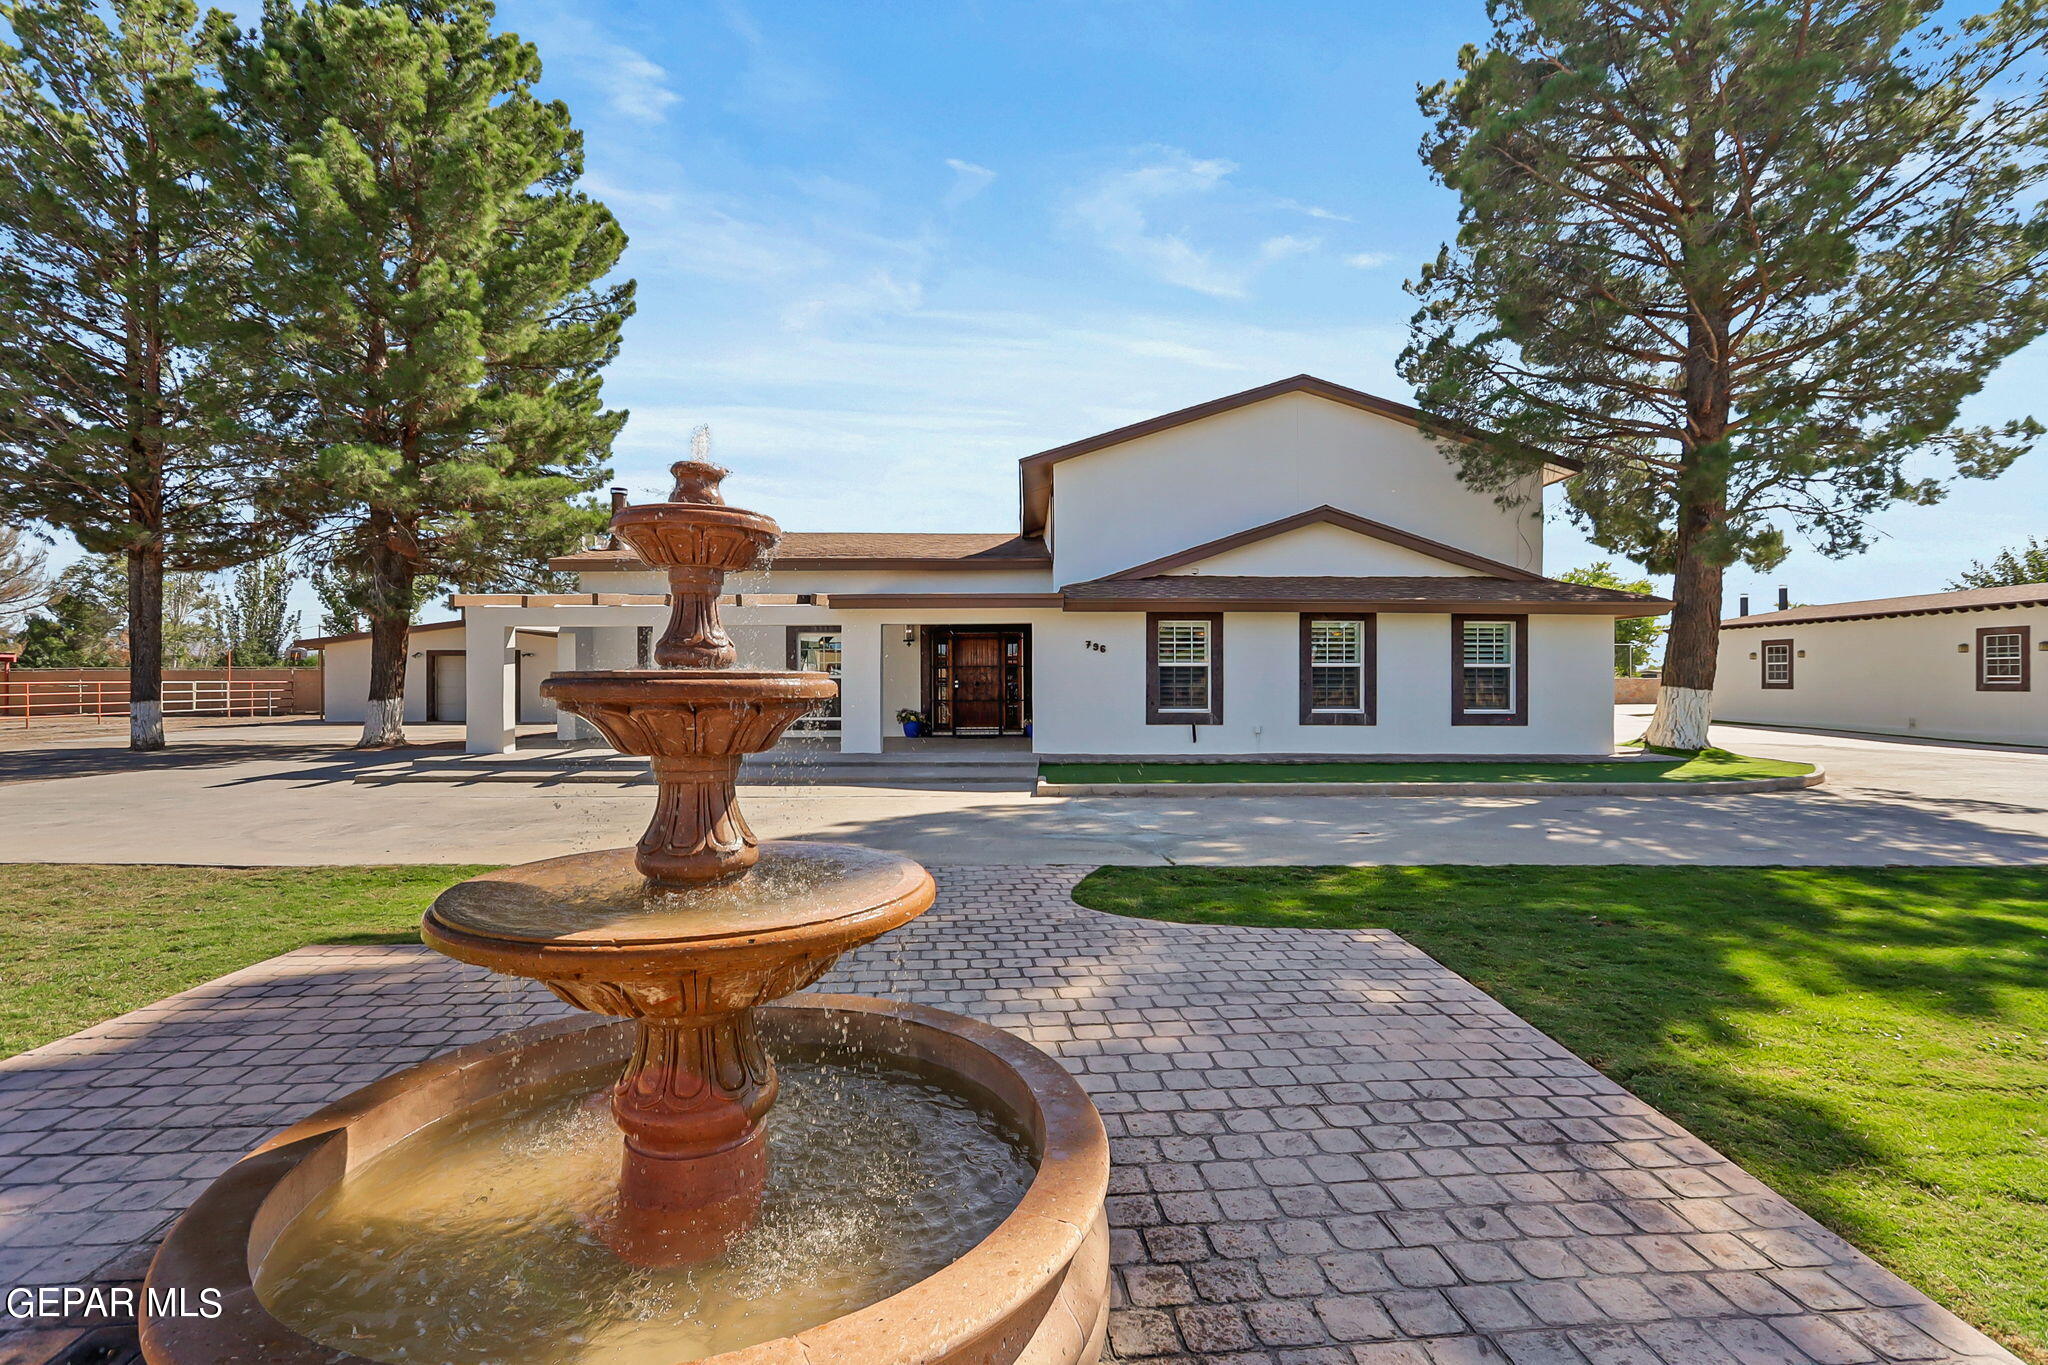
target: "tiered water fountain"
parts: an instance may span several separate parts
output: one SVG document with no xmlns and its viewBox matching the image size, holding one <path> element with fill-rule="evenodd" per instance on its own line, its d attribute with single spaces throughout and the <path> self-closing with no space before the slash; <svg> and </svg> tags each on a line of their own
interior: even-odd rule
<svg viewBox="0 0 2048 1365">
<path fill-rule="evenodd" d="M 622 509 L 615 533 L 670 580 L 672 615 L 651 669 L 555 674 L 542 690 L 625 752 L 649 756 L 660 793 L 639 845 L 522 865 L 456 885 L 434 902 L 422 930 L 430 947 L 495 972 L 536 979 L 590 1016 L 558 1021 L 474 1045 L 361 1090 L 267 1143 L 220 1177 L 174 1227 L 149 1272 L 151 1289 L 222 1290 L 227 1310 L 218 1319 L 149 1316 L 142 1335 L 150 1362 L 587 1361 L 609 1365 L 1023 1362 L 1068 1365 L 1097 1358 L 1106 1308 L 1106 1145 L 1094 1107 L 1059 1065 L 1012 1035 L 931 1009 L 848 996 L 785 997 L 817 981 L 842 954 L 920 915 L 934 899 L 931 877 L 911 860 L 842 845 L 756 841 L 736 803 L 738 767 L 834 691 L 825 674 L 739 670 L 717 611 L 724 575 L 761 564 L 778 534 L 769 518 L 723 505 L 716 466 L 681 461 L 671 501 Z"/>
</svg>

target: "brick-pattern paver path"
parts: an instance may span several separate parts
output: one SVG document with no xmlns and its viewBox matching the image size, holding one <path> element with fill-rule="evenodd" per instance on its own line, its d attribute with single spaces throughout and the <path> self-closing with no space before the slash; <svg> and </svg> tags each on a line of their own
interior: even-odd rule
<svg viewBox="0 0 2048 1365">
<path fill-rule="evenodd" d="M 1078 869 L 968 868 L 942 871 L 940 904 L 921 920 L 844 962 L 825 987 L 913 998 L 1010 1027 L 1062 1057 L 1095 1095 L 1114 1142 L 1111 1212 L 1118 1289 L 1110 1345 L 1121 1362 L 1216 1361 L 1245 1365 L 1683 1365 L 2015 1360 L 1481 992 L 1387 931 L 1292 931 L 1160 924 L 1093 914 L 1068 899 Z M 533 985 L 490 978 L 416 948 L 327 948 L 291 953 L 0 1065 L 0 1286 L 131 1276 L 165 1223 L 240 1151 L 319 1104 L 396 1068 L 564 1009 Z"/>
</svg>

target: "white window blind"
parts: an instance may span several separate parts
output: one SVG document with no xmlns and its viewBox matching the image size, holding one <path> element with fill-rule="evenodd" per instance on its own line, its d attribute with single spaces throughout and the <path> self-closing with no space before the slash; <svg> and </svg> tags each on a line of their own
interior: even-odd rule
<svg viewBox="0 0 2048 1365">
<path fill-rule="evenodd" d="M 1364 687 L 1364 622 L 1360 620 L 1319 620 L 1310 623 L 1310 708 L 1312 712 L 1357 713 L 1363 709 Z"/>
<path fill-rule="evenodd" d="M 1515 709 L 1514 648 L 1514 622 L 1463 622 L 1460 704 L 1463 711 L 1476 714 L 1512 713 Z"/>
<path fill-rule="evenodd" d="M 1158 710 L 1164 712 L 1207 713 L 1211 708 L 1212 684 L 1212 641 L 1209 621 L 1167 621 L 1157 624 L 1157 648 Z"/>
</svg>

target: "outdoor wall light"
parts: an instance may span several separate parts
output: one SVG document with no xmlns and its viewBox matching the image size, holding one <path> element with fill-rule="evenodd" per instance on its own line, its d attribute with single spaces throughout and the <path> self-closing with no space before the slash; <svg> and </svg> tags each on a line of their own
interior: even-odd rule
<svg viewBox="0 0 2048 1365">
<path fill-rule="evenodd" d="M 1801 649 L 1796 651 L 1796 657 L 1801 658 L 1807 657 L 1807 651 Z"/>
<path fill-rule="evenodd" d="M 1958 653 L 1967 654 L 1970 652 L 1970 645 L 1967 642 L 1958 644 L 1957 649 Z"/>
<path fill-rule="evenodd" d="M 1758 658 L 1758 653 L 1755 651 L 1751 651 L 1747 657 L 1753 660 Z"/>
<path fill-rule="evenodd" d="M 907 646 L 914 644 L 915 640 L 915 626 L 904 626 L 902 643 Z"/>
</svg>

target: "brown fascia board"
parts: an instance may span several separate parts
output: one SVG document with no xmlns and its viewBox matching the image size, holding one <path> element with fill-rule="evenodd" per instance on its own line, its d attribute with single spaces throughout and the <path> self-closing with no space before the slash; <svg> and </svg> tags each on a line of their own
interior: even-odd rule
<svg viewBox="0 0 2048 1365">
<path fill-rule="evenodd" d="M 1456 423 L 1430 417 L 1419 409 L 1310 375 L 1301 374 L 1155 417 L 1024 457 L 1019 468 L 1021 529 L 1024 536 L 1042 535 L 1049 511 L 1051 466 L 1062 461 L 1290 393 L 1305 393 L 1349 406 L 1420 429 L 1433 425 L 1455 438 L 1461 429 Z M 1583 467 L 1575 460 L 1543 452 L 1531 451 L 1545 463 L 1575 474 Z"/>
<path fill-rule="evenodd" d="M 1819 610 L 1813 608 L 1797 609 L 1784 613 L 1768 613 L 1730 619 L 1720 624 L 1723 630 L 1785 628 L 1819 624 L 1943 614 L 1955 614 L 2048 606 L 2048 594 L 2038 598 L 1991 602 L 1965 602 L 1954 604 L 1856 612 L 1848 611 L 1823 615 L 1804 615 L 1800 612 Z"/>
<path fill-rule="evenodd" d="M 830 593 L 825 595 L 825 603 L 833 610 L 917 609 L 924 610 L 957 608 L 972 609 L 1038 609 L 1063 607 L 1064 600 L 1058 593 L 926 594 L 898 593 L 860 594 Z"/>
<path fill-rule="evenodd" d="M 294 648 L 318 649 L 328 645 L 370 639 L 372 633 L 365 631 L 325 637 L 309 637 L 293 641 Z M 408 635 L 460 628 L 466 624 L 462 619 L 413 624 L 408 627 Z"/>
<path fill-rule="evenodd" d="M 777 568 L 799 571 L 941 570 L 986 571 L 1043 569 L 1051 563 L 1049 554 L 1011 557 L 900 557 L 878 556 L 852 557 L 779 557 L 771 563 L 771 570 Z M 561 571 L 615 572 L 659 572 L 635 557 L 572 555 L 549 560 L 549 568 Z"/>
<path fill-rule="evenodd" d="M 1241 531 L 1106 576 L 1099 582 L 1149 577 L 1313 524 L 1328 524 L 1495 577 L 1521 581 L 1545 581 L 1541 575 L 1327 505 Z"/>
<path fill-rule="evenodd" d="M 1181 602 L 1157 597 L 1066 599 L 1064 610 L 1075 612 L 1111 611 L 1161 613 L 1184 607 L 1188 612 L 1372 613 L 1445 614 L 1482 615 L 1488 612 L 1536 615 L 1593 615 L 1626 618 L 1662 615 L 1672 610 L 1674 603 L 1660 599 L 1642 599 L 1630 602 L 1575 602 L 1506 600 L 1477 602 L 1470 598 L 1434 600 L 1421 599 L 1243 598 L 1222 599 L 1205 597 Z"/>
</svg>

